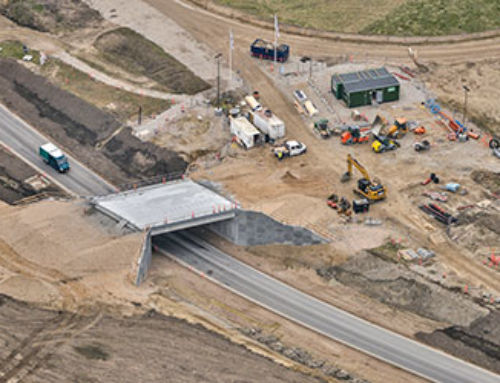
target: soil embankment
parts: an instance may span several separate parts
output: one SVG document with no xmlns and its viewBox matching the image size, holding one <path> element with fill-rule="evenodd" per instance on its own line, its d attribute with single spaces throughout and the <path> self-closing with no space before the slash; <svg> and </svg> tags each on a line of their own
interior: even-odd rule
<svg viewBox="0 0 500 383">
<path fill-rule="evenodd" d="M 433 346 L 441 349 L 460 358 L 465 359 L 500 374 L 500 325 L 500 311 L 493 311 L 488 315 L 478 319 L 466 327 L 458 326 L 452 326 L 441 330 L 437 330 L 430 334 L 422 333 L 416 334 L 417 338 Z"/>
<path fill-rule="evenodd" d="M 108 140 L 121 127 L 119 122 L 105 112 L 69 93 L 54 86 L 42 77 L 33 73 L 16 62 L 4 59 L 0 61 L 0 85 L 3 90 L 0 101 L 26 121 L 48 136 L 64 149 L 115 184 L 121 184 L 136 180 L 185 170 L 187 164 L 177 153 L 159 147 L 150 143 L 144 143 L 131 134 L 131 130 L 127 127 Z"/>
</svg>

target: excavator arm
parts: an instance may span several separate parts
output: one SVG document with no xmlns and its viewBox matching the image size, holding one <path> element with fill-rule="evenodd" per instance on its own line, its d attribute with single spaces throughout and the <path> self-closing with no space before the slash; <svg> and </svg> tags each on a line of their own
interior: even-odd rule
<svg viewBox="0 0 500 383">
<path fill-rule="evenodd" d="M 352 170 L 353 166 L 357 168 L 360 172 L 364 178 L 371 182 L 371 180 L 367 171 L 360 163 L 349 154 L 348 153 L 347 160 L 347 171 L 342 177 L 341 181 L 344 182 L 348 181 L 351 178 L 352 174 Z"/>
</svg>

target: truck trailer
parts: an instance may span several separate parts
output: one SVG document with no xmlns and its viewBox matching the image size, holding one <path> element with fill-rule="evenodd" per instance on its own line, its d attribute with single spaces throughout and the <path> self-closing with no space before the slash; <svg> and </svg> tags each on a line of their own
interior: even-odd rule
<svg viewBox="0 0 500 383">
<path fill-rule="evenodd" d="M 275 48 L 274 44 L 261 39 L 257 39 L 251 44 L 250 49 L 251 55 L 262 59 L 273 60 L 275 59 Z M 279 62 L 284 62 L 288 60 L 289 55 L 290 51 L 290 47 L 286 44 L 282 44 L 277 47 L 276 54 L 276 60 Z"/>
<path fill-rule="evenodd" d="M 55 145 L 51 143 L 47 143 L 40 146 L 39 149 L 39 154 L 45 163 L 49 165 L 59 172 L 62 173 L 69 171 L 70 167 L 67 158 L 60 149 L 55 146 Z"/>
<path fill-rule="evenodd" d="M 273 114 L 271 110 L 267 109 L 262 111 L 250 111 L 249 116 L 250 122 L 254 124 L 266 137 L 266 141 L 274 141 L 284 137 L 285 135 L 285 125 L 283 121 Z"/>
</svg>

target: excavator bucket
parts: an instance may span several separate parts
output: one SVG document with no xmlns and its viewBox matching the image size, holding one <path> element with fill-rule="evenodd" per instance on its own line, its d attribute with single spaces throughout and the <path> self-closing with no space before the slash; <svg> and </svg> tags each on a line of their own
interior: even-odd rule
<svg viewBox="0 0 500 383">
<path fill-rule="evenodd" d="M 349 172 L 347 172 L 343 174 L 341 178 L 341 182 L 346 182 L 350 180 L 351 178 L 351 173 Z"/>
</svg>

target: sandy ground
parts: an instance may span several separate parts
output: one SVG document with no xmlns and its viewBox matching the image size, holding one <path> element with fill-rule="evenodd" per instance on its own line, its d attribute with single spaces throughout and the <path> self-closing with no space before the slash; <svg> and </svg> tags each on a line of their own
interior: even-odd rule
<svg viewBox="0 0 500 383">
<path fill-rule="evenodd" d="M 21 207 L 14 207 L 0 204 L 0 244 L 1 248 L 0 265 L 4 275 L 0 284 L 0 292 L 54 309 L 85 310 L 97 302 L 115 301 L 120 307 L 120 301 L 126 297 L 127 302 L 142 293 L 132 287 L 133 273 L 133 266 L 139 254 L 141 235 L 133 234 L 122 237 L 119 231 L 113 232 L 112 226 L 109 233 L 99 228 L 99 219 L 85 215 L 84 204 L 46 201 Z"/>
<path fill-rule="evenodd" d="M 482 291 L 500 292 L 498 273 L 482 264 L 481 259 L 452 241 L 441 226 L 421 213 L 417 207 L 424 189 L 418 184 L 433 170 L 445 181 L 460 181 L 471 191 L 467 196 L 453 196 L 453 208 L 462 204 L 477 203 L 492 197 L 490 192 L 470 181 L 470 170 L 481 167 L 495 171 L 497 164 L 481 140 L 460 144 L 446 141 L 443 129 L 433 122 L 428 113 L 415 105 L 381 107 L 389 120 L 404 114 L 409 118 L 425 121 L 429 128 L 429 136 L 433 145 L 431 151 L 418 156 L 411 148 L 414 137 L 406 137 L 398 151 L 377 156 L 367 147 L 343 148 L 336 138 L 322 142 L 308 128 L 309 122 L 295 112 L 284 84 L 275 81 L 267 66 L 248 57 L 247 45 L 260 30 L 188 9 L 176 2 L 149 0 L 159 9 L 154 11 L 138 2 L 133 6 L 149 16 L 145 36 L 169 47 L 157 24 L 174 22 L 207 47 L 188 51 L 191 57 L 198 55 L 206 65 L 205 49 L 214 52 L 226 49 L 227 26 L 234 27 L 237 46 L 235 53 L 236 68 L 252 89 L 259 89 L 264 103 L 286 122 L 289 137 L 304 141 L 309 147 L 308 155 L 279 163 L 271 156 L 269 146 L 248 151 L 236 149 L 220 161 L 208 164 L 199 163 L 193 170 L 194 178 L 206 178 L 220 183 L 247 208 L 259 210 L 287 223 L 305 226 L 332 240 L 322 260 L 332 265 L 340 264 L 362 250 L 382 245 L 389 237 L 404 241 L 410 246 L 428 246 L 438 253 L 437 261 L 457 287 L 467 284 Z M 313 334 L 235 296 L 161 257 L 155 257 L 151 277 L 141 289 L 133 289 L 130 283 L 130 270 L 136 256 L 140 237 L 130 235 L 121 239 L 112 231 L 105 234 L 96 228 L 95 216 L 84 216 L 82 206 L 47 203 L 27 208 L 0 207 L 1 271 L 0 291 L 50 307 L 86 311 L 98 302 L 122 313 L 133 313 L 139 310 L 137 304 L 207 323 L 214 328 L 246 327 L 256 326 L 279 336 L 284 342 L 306 348 L 316 355 L 374 382 L 420 380 L 362 354 Z M 239 255 L 256 266 L 305 289 L 315 286 L 325 299 L 382 324 L 389 322 L 396 331 L 411 336 L 417 331 L 431 331 L 448 323 L 423 318 L 381 303 L 344 285 L 333 285 L 331 291 L 311 267 L 304 264 L 300 255 L 284 260 L 277 254 L 273 262 L 261 262 L 256 254 Z M 345 170 L 345 155 L 351 151 L 374 174 L 381 178 L 389 189 L 389 200 L 372 208 L 369 216 L 383 221 L 382 225 L 374 227 L 346 222 L 325 205 L 325 197 L 334 191 L 352 198 L 352 184 L 339 184 L 338 179 Z M 364 54 L 366 46 L 343 43 L 335 44 L 297 36 L 286 36 L 299 54 L 318 56 L 354 55 L 354 61 L 378 56 L 378 61 L 370 61 L 370 66 L 384 63 L 384 58 L 405 60 L 406 52 L 403 47 L 383 45 Z M 427 59 L 441 59 L 445 62 L 459 61 L 467 50 L 475 60 L 500 53 L 491 40 L 446 47 L 424 46 L 420 57 Z M 107 1 L 106 5 L 116 7 L 116 14 L 130 14 L 127 3 Z M 144 23 L 137 23 L 137 29 L 146 28 Z M 285 260 L 293 267 L 279 265 Z M 68 236 L 82 241 L 68 241 Z M 308 260 L 314 266 L 318 259 Z M 317 105 L 324 114 L 324 106 Z"/>
<path fill-rule="evenodd" d="M 159 382 L 222 382 L 263 381 L 276 383 L 283 382 L 321 382 L 319 380 L 276 364 L 266 358 L 259 356 L 213 332 L 178 319 L 167 317 L 152 311 L 130 317 L 115 317 L 98 313 L 82 316 L 60 311 L 46 311 L 24 303 L 17 302 L 0 294 L 0 340 L 2 347 L 0 353 L 2 380 L 38 382 Z M 220 360 L 225 360 L 226 364 L 222 366 Z"/>
</svg>

